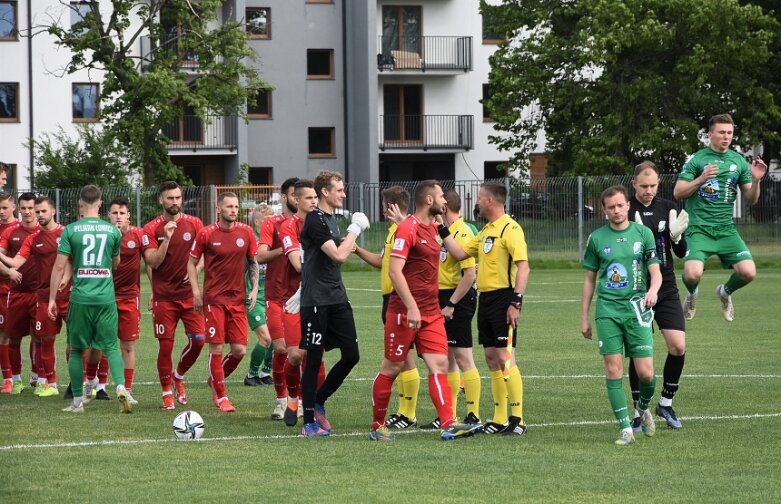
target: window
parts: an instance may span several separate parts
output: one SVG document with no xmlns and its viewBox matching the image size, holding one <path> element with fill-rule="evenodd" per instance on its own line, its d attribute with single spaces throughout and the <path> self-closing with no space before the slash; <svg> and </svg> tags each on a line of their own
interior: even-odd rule
<svg viewBox="0 0 781 504">
<path fill-rule="evenodd" d="M 493 122 L 490 111 L 486 104 L 490 97 L 490 84 L 483 84 L 482 87 L 482 101 L 481 99 L 482 106 L 483 122 Z"/>
<path fill-rule="evenodd" d="M 87 15 L 90 11 L 90 4 L 83 2 L 70 2 L 71 13 L 70 16 L 71 30 L 79 34 L 84 34 L 89 31 L 89 27 L 83 25 L 77 26 L 85 20 Z"/>
<path fill-rule="evenodd" d="M 246 31 L 251 39 L 271 39 L 271 9 L 266 7 L 262 7 L 260 8 L 247 8 L 245 16 L 246 20 Z"/>
<path fill-rule="evenodd" d="M 422 12 L 420 6 L 383 6 L 382 15 L 382 55 L 391 55 L 397 62 L 397 69 L 399 61 L 410 63 L 410 61 L 417 64 L 416 68 L 420 68 L 420 56 L 422 52 L 421 42 L 422 28 Z"/>
<path fill-rule="evenodd" d="M 272 179 L 273 167 L 250 167 L 248 174 L 248 182 L 253 185 L 269 185 L 272 183 Z"/>
<path fill-rule="evenodd" d="M 77 83 L 72 85 L 72 115 L 74 122 L 97 122 L 99 111 L 99 84 Z"/>
<path fill-rule="evenodd" d="M 18 113 L 19 99 L 18 97 L 19 83 L 4 83 L 0 82 L 0 122 L 18 122 L 19 118 Z"/>
<path fill-rule="evenodd" d="M 307 77 L 310 79 L 329 79 L 333 78 L 333 49 L 307 49 Z"/>
<path fill-rule="evenodd" d="M 506 39 L 506 35 L 496 32 L 496 24 L 501 21 L 500 12 L 496 6 L 485 6 L 485 9 L 482 15 L 482 40 L 483 44 L 498 44 L 503 43 Z"/>
<path fill-rule="evenodd" d="M 260 89 L 257 93 L 254 98 L 255 103 L 248 99 L 247 109 L 247 113 L 249 117 L 254 119 L 271 118 L 272 116 L 271 100 L 272 92 L 271 90 L 266 90 Z"/>
<path fill-rule="evenodd" d="M 18 40 L 17 19 L 17 1 L 0 1 L 0 41 L 6 40 L 10 40 L 14 41 Z"/>
<path fill-rule="evenodd" d="M 483 179 L 496 179 L 508 176 L 507 164 L 509 163 L 506 161 L 484 161 L 484 170 Z"/>
<path fill-rule="evenodd" d="M 326 158 L 335 157 L 335 149 L 334 144 L 335 132 L 335 128 L 310 127 L 308 131 L 309 157 L 312 158 Z"/>
</svg>

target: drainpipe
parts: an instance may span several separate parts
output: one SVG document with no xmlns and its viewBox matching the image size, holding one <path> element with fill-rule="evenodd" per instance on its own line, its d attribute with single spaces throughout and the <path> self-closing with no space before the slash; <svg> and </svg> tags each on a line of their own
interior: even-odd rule
<svg viewBox="0 0 781 504">
<path fill-rule="evenodd" d="M 28 90 L 29 138 L 30 142 L 29 153 L 29 189 L 34 188 L 34 151 L 33 147 L 34 127 L 33 104 L 33 89 L 32 52 L 33 48 L 32 39 L 32 28 L 31 24 L 32 12 L 32 0 L 27 0 L 27 29 L 28 35 L 27 39 L 28 51 Z"/>
</svg>

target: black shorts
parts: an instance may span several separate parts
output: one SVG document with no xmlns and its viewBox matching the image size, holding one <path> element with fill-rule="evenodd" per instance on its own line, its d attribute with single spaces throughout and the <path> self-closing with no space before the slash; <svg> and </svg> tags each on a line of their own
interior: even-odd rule
<svg viewBox="0 0 781 504">
<path fill-rule="evenodd" d="M 381 319 L 384 327 L 386 320 L 386 316 L 389 304 L 389 302 L 390 294 L 383 294 L 382 299 L 382 306 Z"/>
<path fill-rule="evenodd" d="M 358 343 L 352 308 L 349 302 L 339 304 L 314 307 L 300 307 L 302 337 L 299 347 L 304 350 L 322 349 L 326 351 L 336 348 L 358 348 Z"/>
<path fill-rule="evenodd" d="M 445 326 L 449 347 L 468 348 L 472 348 L 473 344 L 472 327 L 472 319 L 476 310 L 477 298 L 476 292 L 472 287 L 455 306 L 452 319 L 445 321 Z M 439 290 L 439 299 L 440 307 L 444 308 L 454 292 L 454 289 Z"/>
<path fill-rule="evenodd" d="M 478 301 L 477 321 L 478 335 L 478 342 L 484 347 L 506 347 L 508 331 L 507 310 L 515 296 L 513 289 L 508 288 L 480 293 Z M 513 337 L 511 346 L 516 347 L 517 341 L 517 328 L 512 331 Z"/>
<path fill-rule="evenodd" d="M 677 286 L 673 283 L 672 287 L 667 287 L 663 286 L 658 293 L 657 302 L 653 309 L 655 313 L 654 319 L 659 330 L 667 330 L 665 329 L 685 331 L 685 324 L 680 296 Z"/>
</svg>

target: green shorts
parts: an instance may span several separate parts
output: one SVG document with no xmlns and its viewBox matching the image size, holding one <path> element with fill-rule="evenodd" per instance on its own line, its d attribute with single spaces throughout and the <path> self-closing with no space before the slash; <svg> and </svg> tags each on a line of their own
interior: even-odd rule
<svg viewBox="0 0 781 504">
<path fill-rule="evenodd" d="M 726 269 L 741 261 L 753 259 L 749 249 L 735 229 L 734 232 L 720 233 L 717 237 L 705 229 L 696 227 L 698 228 L 689 228 L 686 234 L 686 239 L 688 248 L 683 261 L 695 260 L 704 262 L 713 255 L 717 255 Z"/>
<path fill-rule="evenodd" d="M 653 357 L 653 336 L 651 327 L 643 327 L 634 316 L 630 318 L 597 318 L 595 323 L 598 340 L 599 351 L 601 355 L 621 354 L 625 352 L 628 357 Z"/>
<path fill-rule="evenodd" d="M 118 333 L 118 312 L 116 302 L 100 305 L 83 305 L 71 301 L 68 310 L 67 328 L 68 332 L 67 341 L 72 348 L 82 350 L 91 347 L 95 349 L 104 351 L 117 349 Z"/>
<path fill-rule="evenodd" d="M 245 304 L 249 328 L 253 331 L 258 327 L 267 323 L 265 301 L 262 299 L 258 299 L 252 310 L 249 309 L 249 305 Z"/>
</svg>

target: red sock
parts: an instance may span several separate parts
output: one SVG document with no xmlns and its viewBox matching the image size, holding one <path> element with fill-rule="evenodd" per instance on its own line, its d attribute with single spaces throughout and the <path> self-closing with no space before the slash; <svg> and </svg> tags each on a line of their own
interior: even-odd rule
<svg viewBox="0 0 781 504">
<path fill-rule="evenodd" d="M 41 347 L 40 339 L 32 336 L 29 346 L 29 353 L 31 364 L 31 371 L 37 375 L 43 377 L 42 367 L 39 359 Z"/>
<path fill-rule="evenodd" d="M 218 400 L 226 396 L 224 377 L 224 373 L 222 363 L 222 354 L 215 354 L 209 353 L 209 363 L 210 377 L 212 381 L 212 386 L 216 393 Z"/>
<path fill-rule="evenodd" d="M 98 372 L 98 368 L 100 361 L 93 363 L 89 362 L 89 353 L 88 351 L 84 353 L 84 360 L 86 361 L 86 365 L 85 380 L 94 380 L 96 377 Z"/>
<path fill-rule="evenodd" d="M 192 367 L 197 360 L 203 348 L 205 339 L 203 335 L 190 335 L 188 338 L 188 343 L 182 351 L 176 370 L 179 376 L 184 377 L 185 373 Z"/>
<path fill-rule="evenodd" d="M 4 379 L 8 379 L 12 378 L 11 366 L 10 362 L 9 353 L 9 344 L 0 344 L 0 368 L 2 371 L 2 375 Z"/>
<path fill-rule="evenodd" d="M 235 370 L 238 366 L 242 359 L 243 358 L 236 358 L 231 352 L 223 359 L 222 364 L 225 378 L 229 377 Z"/>
<path fill-rule="evenodd" d="M 428 380 L 429 395 L 437 411 L 440 422 L 443 429 L 451 425 L 454 421 L 453 417 L 451 391 L 447 379 L 447 373 L 435 373 L 429 375 Z"/>
<path fill-rule="evenodd" d="M 97 375 L 99 384 L 106 385 L 109 372 L 109 366 L 107 358 L 105 353 L 101 353 L 101 357 L 98 366 Z"/>
<path fill-rule="evenodd" d="M 56 364 L 55 349 L 55 340 L 53 337 L 43 338 L 41 345 L 41 353 L 39 359 L 42 362 L 44 375 L 49 383 L 57 383 L 56 369 L 55 364 Z"/>
<path fill-rule="evenodd" d="M 274 352 L 272 360 L 272 376 L 276 393 L 276 397 L 279 399 L 283 399 L 287 397 L 287 389 L 285 371 L 285 364 L 287 360 L 287 355 L 284 353 L 280 353 Z"/>
<path fill-rule="evenodd" d="M 292 365 L 288 359 L 286 359 L 284 366 L 285 377 L 287 386 L 287 391 L 288 397 L 298 397 L 301 377 L 300 365 Z"/>
<path fill-rule="evenodd" d="M 172 339 L 158 339 L 159 347 L 157 359 L 157 368 L 161 385 L 164 392 L 170 392 L 172 383 L 172 372 L 173 368 L 172 355 L 174 340 Z"/>
<path fill-rule="evenodd" d="M 9 357 L 12 373 L 12 375 L 20 375 L 21 373 L 22 362 L 21 355 L 21 339 L 11 339 L 9 346 Z"/>
<path fill-rule="evenodd" d="M 126 389 L 130 391 L 132 388 L 133 381 L 134 375 L 134 369 L 132 368 L 125 368 L 124 372 L 125 384 Z"/>
<path fill-rule="evenodd" d="M 385 423 L 385 418 L 392 393 L 392 387 L 395 379 L 379 372 L 373 383 L 372 390 L 372 398 L 373 420 L 372 428 L 375 430 Z"/>
</svg>

